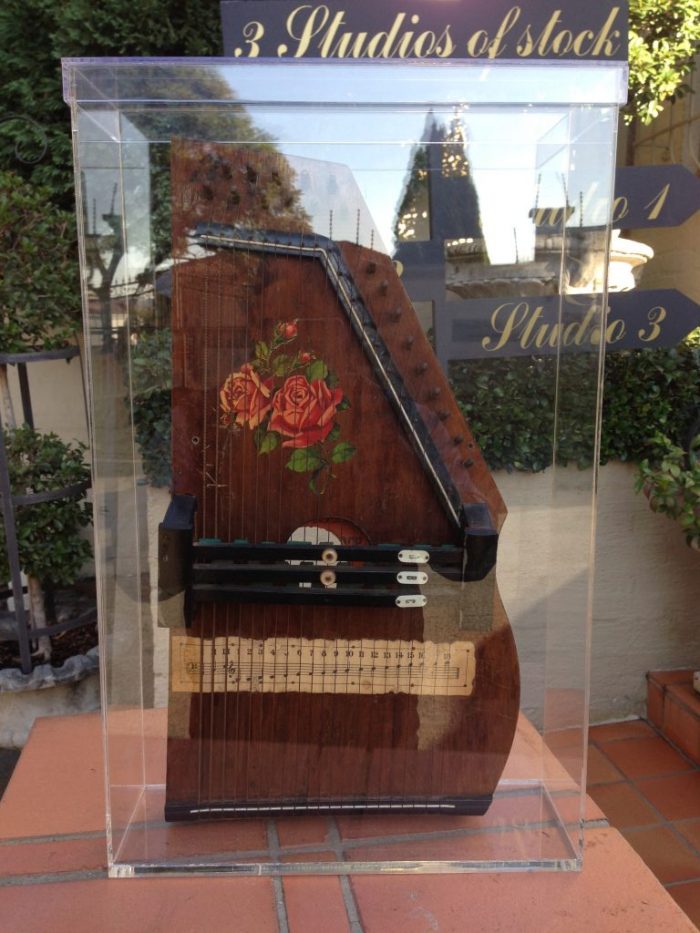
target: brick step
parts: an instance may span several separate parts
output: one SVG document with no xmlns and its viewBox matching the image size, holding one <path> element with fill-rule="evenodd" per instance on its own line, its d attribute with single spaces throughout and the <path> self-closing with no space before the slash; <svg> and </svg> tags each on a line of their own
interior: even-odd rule
<svg viewBox="0 0 700 933">
<path fill-rule="evenodd" d="M 661 732 L 667 738 L 693 760 L 696 764 L 700 764 L 700 695 L 693 688 L 693 670 L 688 670 L 648 672 L 647 677 L 647 717 Z"/>
</svg>

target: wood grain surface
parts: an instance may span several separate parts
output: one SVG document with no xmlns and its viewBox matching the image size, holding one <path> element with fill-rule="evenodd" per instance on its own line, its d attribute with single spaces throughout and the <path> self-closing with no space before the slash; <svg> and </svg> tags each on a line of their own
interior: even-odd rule
<svg viewBox="0 0 700 933">
<path fill-rule="evenodd" d="M 319 261 L 312 258 L 224 249 L 177 263 L 173 271 L 173 492 L 197 496 L 196 538 L 285 542 L 299 526 L 341 524 L 355 529 L 358 542 L 463 546 L 463 538 L 437 497 L 424 465 L 397 417 Z M 512 743 L 519 704 L 519 678 L 515 645 L 491 571 L 483 581 L 464 584 L 449 581 L 431 569 L 425 609 L 349 608 L 237 604 L 200 606 L 188 635 L 201 638 L 258 639 L 392 639 L 420 642 L 472 641 L 477 652 L 474 686 L 471 696 L 417 696 L 396 692 L 374 695 L 289 692 L 170 692 L 167 798 L 169 808 L 185 807 L 207 816 L 211 807 L 284 801 L 348 802 L 489 798 L 498 780 Z M 336 464 L 321 495 L 309 488 L 309 474 L 286 468 L 292 449 L 282 446 L 261 455 L 249 428 L 223 423 L 220 392 L 225 380 L 253 358 L 257 342 L 269 342 L 280 322 L 295 322 L 294 347 L 324 361 L 351 407 L 334 413 L 342 438 L 356 449 L 352 458 Z M 497 528 L 505 518 L 504 504 L 388 256 L 346 242 L 339 245 L 357 287 L 463 502 L 485 502 Z M 191 177 L 194 144 L 188 144 L 173 161 L 173 179 Z M 193 219 L 187 211 L 175 202 L 174 228 L 181 236 Z M 220 164 L 242 164 L 242 156 L 213 150 Z M 231 222 L 231 208 L 218 213 L 212 208 L 206 221 Z"/>
</svg>

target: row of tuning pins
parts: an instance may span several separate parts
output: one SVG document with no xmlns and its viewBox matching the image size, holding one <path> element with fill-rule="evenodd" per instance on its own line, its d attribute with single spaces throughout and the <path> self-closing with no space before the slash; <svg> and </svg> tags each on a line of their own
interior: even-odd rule
<svg viewBox="0 0 700 933">
<path fill-rule="evenodd" d="M 403 309 L 398 305 L 383 317 L 393 324 L 399 324 L 403 316 Z M 427 400 L 434 403 L 440 399 L 443 390 L 438 386 L 434 386 L 425 391 Z M 429 370 L 429 364 L 424 360 L 416 363 L 413 368 L 414 376 L 423 377 Z M 415 335 L 409 334 L 403 337 L 401 345 L 406 352 L 412 352 L 416 341 Z M 450 419 L 450 411 L 440 407 L 436 412 L 439 421 L 445 423 Z M 378 293 L 384 296 L 388 295 L 389 285 L 388 280 L 384 279 L 378 285 Z M 465 442 L 464 436 L 456 434 L 451 438 L 454 448 L 461 448 Z M 366 266 L 366 273 L 373 276 L 377 271 L 377 263 L 371 259 Z M 460 463 L 467 470 L 474 465 L 473 457 L 467 456 Z M 467 449 L 473 449 L 473 442 L 467 442 Z"/>
</svg>

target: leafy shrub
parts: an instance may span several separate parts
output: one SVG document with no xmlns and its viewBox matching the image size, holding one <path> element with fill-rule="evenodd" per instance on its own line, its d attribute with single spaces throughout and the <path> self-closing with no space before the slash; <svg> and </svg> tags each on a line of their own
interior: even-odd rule
<svg viewBox="0 0 700 933">
<path fill-rule="evenodd" d="M 44 583 L 68 585 L 74 582 L 83 564 L 92 555 L 89 543 L 80 536 L 80 530 L 91 523 L 91 510 L 83 495 L 16 507 L 16 528 L 21 566 L 24 572 Z M 84 459 L 85 446 L 81 444 L 67 445 L 53 433 L 41 434 L 27 425 L 4 432 L 11 486 L 14 495 L 52 491 L 76 484 L 89 484 L 90 474 Z M 5 539 L 4 524 L 0 523 L 0 578 L 7 580 L 10 576 Z"/>
<path fill-rule="evenodd" d="M 582 354 L 561 357 L 558 387 L 556 382 L 557 362 L 554 357 L 529 357 L 476 360 L 450 364 L 450 378 L 459 403 L 492 469 L 539 471 L 552 464 L 555 400 L 558 391 L 557 463 L 577 463 L 581 468 L 591 464 L 594 450 L 593 418 L 596 402 L 592 355 Z M 637 461 L 654 455 L 653 435 L 660 430 L 682 446 L 700 399 L 700 329 L 676 348 L 611 352 L 606 359 L 601 447 L 601 463 L 613 459 Z"/>
<path fill-rule="evenodd" d="M 12 172 L 0 172 L 0 352 L 22 352 L 62 347 L 71 341 L 78 326 L 81 305 L 78 283 L 78 271 L 74 263 L 75 245 L 75 222 L 73 216 L 51 205 L 49 189 L 28 185 Z"/>
<path fill-rule="evenodd" d="M 648 497 L 651 508 L 678 521 L 689 545 L 696 550 L 700 550 L 700 463 L 695 459 L 689 462 L 686 452 L 667 437 L 659 433 L 653 437 L 654 446 L 654 457 L 640 462 L 636 485 L 637 491 L 643 490 Z"/>
<path fill-rule="evenodd" d="M 690 89 L 684 80 L 693 68 L 693 62 L 700 46 L 700 0 L 630 0 L 630 42 L 629 47 L 630 81 L 629 102 L 626 113 L 628 123 L 636 117 L 643 123 L 650 123 L 661 111 L 665 101 L 686 93 Z"/>
<path fill-rule="evenodd" d="M 170 328 L 163 328 L 159 330 L 142 332 L 131 350 L 131 384 L 133 396 L 132 412 L 135 437 L 141 455 L 144 475 L 153 486 L 169 486 L 171 475 L 171 370 L 172 340 Z"/>
</svg>

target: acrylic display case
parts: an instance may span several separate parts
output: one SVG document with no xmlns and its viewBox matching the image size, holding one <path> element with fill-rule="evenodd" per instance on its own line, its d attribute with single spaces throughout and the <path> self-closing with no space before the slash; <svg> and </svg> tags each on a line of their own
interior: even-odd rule
<svg viewBox="0 0 700 933">
<path fill-rule="evenodd" d="M 64 61 L 64 94 L 72 110 L 91 426 L 110 868 L 112 876 L 189 871 L 238 874 L 578 868 L 582 855 L 594 500 L 606 301 L 606 273 L 618 105 L 624 100 L 626 73 L 621 63 L 403 63 L 97 59 Z"/>
</svg>

